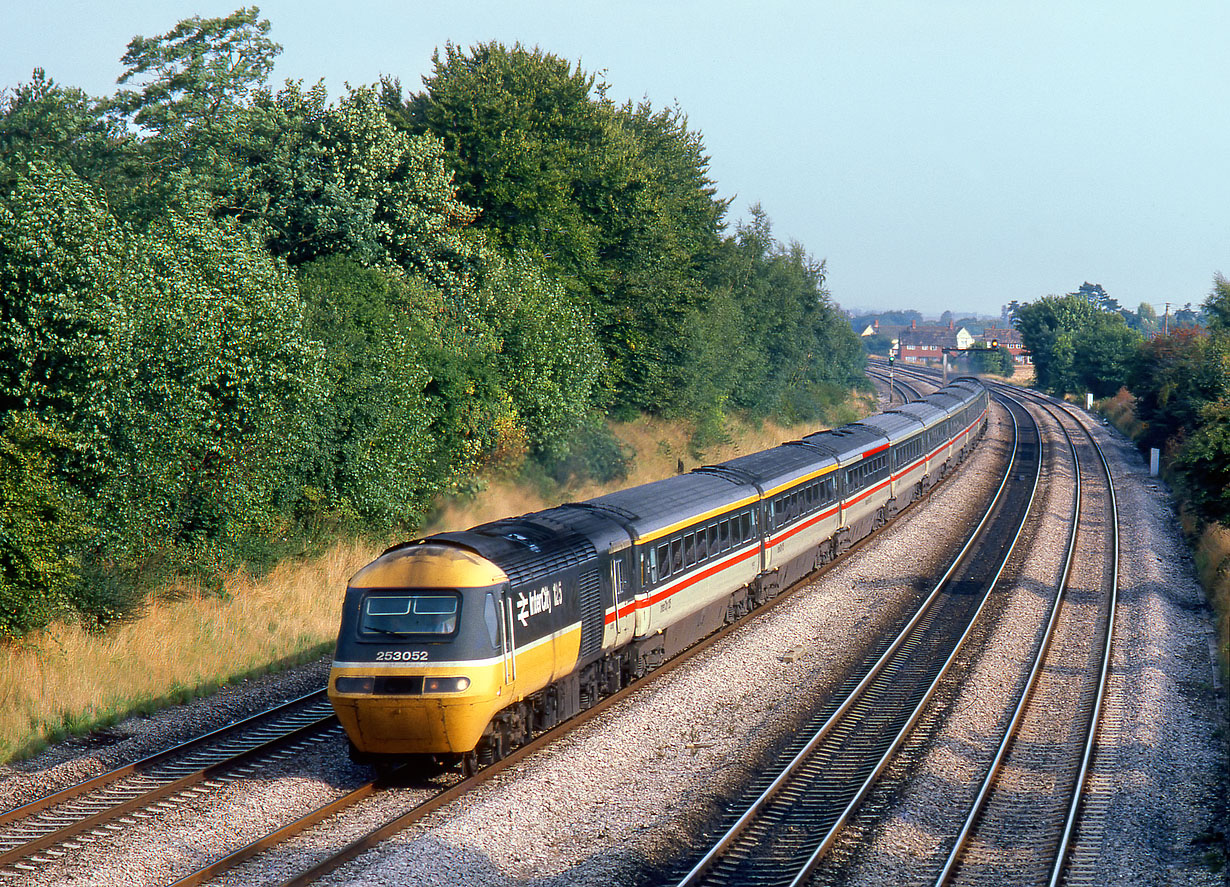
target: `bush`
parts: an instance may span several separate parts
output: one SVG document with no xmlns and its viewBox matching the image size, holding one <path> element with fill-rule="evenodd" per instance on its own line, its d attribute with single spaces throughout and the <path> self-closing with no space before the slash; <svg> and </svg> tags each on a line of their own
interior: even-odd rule
<svg viewBox="0 0 1230 887">
<path fill-rule="evenodd" d="M 626 478 L 629 472 L 633 455 L 632 450 L 618 440 L 604 421 L 598 415 L 590 415 L 565 438 L 559 440 L 553 448 L 538 455 L 537 461 L 557 484 L 563 485 L 573 481 L 591 480 L 604 484 Z"/>
<path fill-rule="evenodd" d="M 74 502 L 71 491 L 55 478 L 54 465 L 57 453 L 65 448 L 65 438 L 39 421 L 32 413 L 26 412 L 7 416 L 0 432 L 0 640 L 11 640 L 43 626 L 69 610 L 75 593 L 81 589 L 81 566 L 77 551 L 87 532 L 78 502 Z"/>
</svg>

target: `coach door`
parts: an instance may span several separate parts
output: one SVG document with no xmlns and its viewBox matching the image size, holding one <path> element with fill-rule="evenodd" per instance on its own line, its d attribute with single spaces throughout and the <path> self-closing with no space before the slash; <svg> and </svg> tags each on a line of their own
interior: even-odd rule
<svg viewBox="0 0 1230 887">
<path fill-rule="evenodd" d="M 632 548 L 627 547 L 613 554 L 608 564 L 610 596 L 607 601 L 608 612 L 612 613 L 612 630 L 605 639 L 610 644 L 617 645 L 625 642 L 632 637 L 635 625 L 635 592 L 630 583 L 629 556 Z"/>
<path fill-rule="evenodd" d="M 503 664 L 504 680 L 506 684 L 516 683 L 516 646 L 514 604 L 509 584 L 505 583 L 501 595 L 501 648 Z"/>
</svg>

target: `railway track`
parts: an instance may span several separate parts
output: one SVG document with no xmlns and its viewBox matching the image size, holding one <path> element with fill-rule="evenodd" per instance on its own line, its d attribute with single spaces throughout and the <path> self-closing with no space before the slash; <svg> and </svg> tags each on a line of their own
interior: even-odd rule
<svg viewBox="0 0 1230 887">
<path fill-rule="evenodd" d="M 225 784 L 318 743 L 340 738 L 341 732 L 323 688 L 128 765 L 120 767 L 0 814 L 0 875 L 21 875 L 94 841 L 109 839 L 130 825 L 222 788 Z"/>
<path fill-rule="evenodd" d="M 903 380 L 895 378 L 892 374 L 875 370 L 867 370 L 866 375 L 886 385 L 900 397 L 900 402 L 905 403 L 921 397 L 923 392 Z M 890 409 L 895 401 L 890 396 L 889 407 Z"/>
<path fill-rule="evenodd" d="M 1099 732 L 1116 734 L 1115 706 L 1106 702 L 1118 588 L 1119 517 L 1112 475 L 1106 457 L 1081 412 L 1047 397 L 1010 386 L 998 386 L 1036 405 L 1061 429 L 1077 467 L 1072 524 L 1062 584 L 1054 598 L 1047 627 L 998 747 L 933 884 L 1033 883 L 1054 885 L 1104 883 L 1097 851 L 1109 812 L 1107 786 L 1089 776 Z M 907 374 L 930 381 L 929 373 Z"/>
<path fill-rule="evenodd" d="M 388 806 L 401 806 L 404 811 L 343 847 L 315 854 L 315 862 L 308 868 L 292 877 L 286 884 L 306 884 L 461 796 L 566 733 L 578 728 L 607 709 L 708 649 L 751 620 L 786 601 L 794 590 L 814 580 L 818 574 L 814 574 L 743 619 L 693 648 L 622 692 L 592 708 L 583 715 L 542 736 L 503 760 L 464 780 L 458 777 L 446 786 L 423 787 L 421 800 L 404 801 L 394 796 Z M 366 783 L 243 846 L 203 860 L 195 869 L 184 874 L 177 871 L 176 887 L 206 883 L 228 872 L 242 881 L 245 875 L 244 863 L 261 857 L 294 836 L 305 834 L 321 823 L 348 809 L 384 793 L 386 789 L 398 783 L 398 773 L 389 778 Z M 338 819 L 329 823 L 330 833 L 338 832 Z M 338 844 L 337 838 L 327 839 L 323 843 Z M 861 548 L 869 541 L 865 540 L 854 547 Z M 124 823 L 120 821 L 115 830 L 121 829 Z"/>
<path fill-rule="evenodd" d="M 1061 584 L 1053 603 L 1047 629 L 1011 719 L 973 805 L 934 884 L 1000 884 L 1007 878 L 1022 883 L 1093 883 L 1098 878 L 1084 859 L 1085 877 L 1065 879 L 1067 857 L 1092 757 L 1108 676 L 1117 592 L 1119 542 L 1117 505 L 1110 468 L 1094 436 L 1072 412 L 1043 398 L 1029 395 L 1063 430 L 1077 467 L 1073 521 Z M 1086 508 L 1082 500 L 1086 488 L 1106 504 L 1105 510 Z M 1095 815 L 1083 824 L 1086 831 L 1097 827 Z"/>
<path fill-rule="evenodd" d="M 704 884 L 803 884 L 915 723 L 953 661 L 986 602 L 1020 532 L 1037 489 L 1041 463 L 1041 446 L 1036 425 L 1022 406 L 1007 403 L 1016 431 L 1014 453 L 999 489 L 976 532 L 904 630 L 869 667 L 860 680 L 853 681 L 824 706 L 782 760 L 782 766 L 757 780 L 717 833 L 709 848 L 678 881 L 681 886 Z M 1009 485 L 1010 476 L 1025 469 L 1032 482 Z"/>
</svg>

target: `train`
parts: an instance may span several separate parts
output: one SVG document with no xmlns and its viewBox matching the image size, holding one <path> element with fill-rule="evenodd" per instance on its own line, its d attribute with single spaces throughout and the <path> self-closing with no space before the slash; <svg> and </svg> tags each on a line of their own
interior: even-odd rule
<svg viewBox="0 0 1230 887">
<path fill-rule="evenodd" d="M 931 395 L 841 427 L 644 485 L 454 532 L 439 533 L 392 547 L 352 576 L 345 593 L 327 694 L 348 738 L 351 759 L 364 764 L 395 765 L 415 761 L 473 771 L 634 681 L 704 637 L 767 601 L 890 520 L 960 463 L 984 432 L 988 418 L 988 390 L 974 377 L 960 377 Z"/>
</svg>

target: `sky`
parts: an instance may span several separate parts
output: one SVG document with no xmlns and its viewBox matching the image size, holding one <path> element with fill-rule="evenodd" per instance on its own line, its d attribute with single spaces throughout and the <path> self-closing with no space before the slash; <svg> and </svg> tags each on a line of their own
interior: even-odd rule
<svg viewBox="0 0 1230 887">
<path fill-rule="evenodd" d="M 1003 304 L 1074 291 L 1085 281 L 1099 283 L 1125 307 L 1200 304 L 1220 271 L 1230 275 L 1230 51 L 1230 4 L 1222 0 L 998 0 L 816 0 L 706 0 L 550 0 L 402 0 L 398 2 L 267 0 L 259 6 L 282 50 L 272 80 L 325 81 L 333 94 L 390 75 L 417 91 L 436 47 L 492 41 L 539 47 L 602 77 L 616 101 L 648 99 L 655 108 L 677 103 L 704 140 L 720 196 L 732 199 L 727 221 L 734 226 L 759 202 L 781 242 L 797 241 L 826 265 L 832 298 L 845 309 L 998 314 Z M 128 40 L 167 33 L 182 18 L 224 16 L 236 6 L 204 0 L 95 3 L 43 0 L 9 5 L 0 34 L 0 87 L 22 84 L 38 66 L 59 82 L 101 97 L 114 92 Z"/>
</svg>

